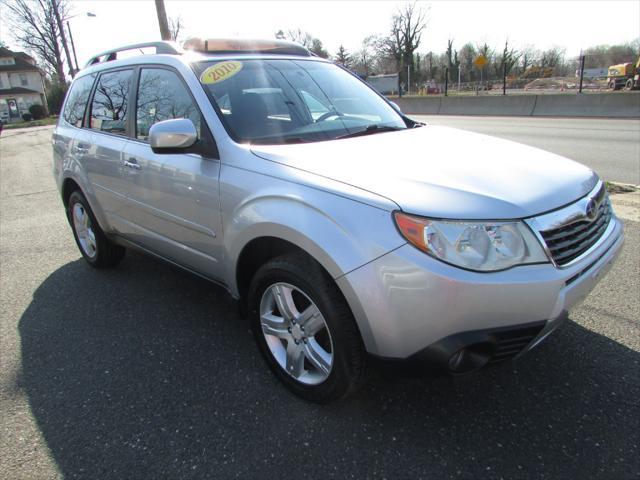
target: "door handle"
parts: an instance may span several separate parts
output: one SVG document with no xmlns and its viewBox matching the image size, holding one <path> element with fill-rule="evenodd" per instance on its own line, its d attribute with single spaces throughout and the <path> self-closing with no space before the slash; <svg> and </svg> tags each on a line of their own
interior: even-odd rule
<svg viewBox="0 0 640 480">
<path fill-rule="evenodd" d="M 142 167 L 138 164 L 136 159 L 132 157 L 123 162 L 123 166 L 138 170 L 142 169 L 140 168 Z"/>
<path fill-rule="evenodd" d="M 90 146 L 89 144 L 79 143 L 75 146 L 75 153 L 87 153 L 89 150 Z"/>
</svg>

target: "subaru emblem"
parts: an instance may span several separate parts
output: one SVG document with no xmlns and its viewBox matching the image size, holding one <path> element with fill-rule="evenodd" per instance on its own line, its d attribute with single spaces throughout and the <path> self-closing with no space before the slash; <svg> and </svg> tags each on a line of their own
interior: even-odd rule
<svg viewBox="0 0 640 480">
<path fill-rule="evenodd" d="M 596 218 L 597 214 L 597 207 L 596 203 L 594 199 L 590 199 L 586 207 L 585 215 L 588 219 L 592 221 Z"/>
</svg>

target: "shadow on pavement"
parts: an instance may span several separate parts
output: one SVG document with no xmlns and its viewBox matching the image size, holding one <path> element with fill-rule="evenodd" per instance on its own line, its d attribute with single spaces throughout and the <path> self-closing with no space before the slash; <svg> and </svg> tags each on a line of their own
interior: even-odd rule
<svg viewBox="0 0 640 480">
<path fill-rule="evenodd" d="M 284 477 L 413 477 L 628 478 L 640 471 L 638 444 L 640 383 L 638 354 L 569 320 L 545 345 L 515 363 L 461 379 L 397 378 L 375 375 L 357 397 L 326 407 L 307 404 L 287 394 L 262 363 L 245 321 L 239 319 L 233 302 L 221 288 L 132 253 L 117 270 L 97 272 L 78 260 L 57 269 L 37 289 L 19 324 L 24 368 L 16 386 L 25 390 L 44 439 L 65 478 L 143 478 Z"/>
</svg>

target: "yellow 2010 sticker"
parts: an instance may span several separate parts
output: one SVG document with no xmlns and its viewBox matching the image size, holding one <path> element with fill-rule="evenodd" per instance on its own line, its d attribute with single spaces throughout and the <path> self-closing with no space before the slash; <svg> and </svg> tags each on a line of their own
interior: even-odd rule
<svg viewBox="0 0 640 480">
<path fill-rule="evenodd" d="M 238 61 L 224 61 L 208 67 L 201 75 L 200 80 L 202 84 L 214 84 L 226 80 L 239 72 L 242 68 L 242 63 Z"/>
</svg>

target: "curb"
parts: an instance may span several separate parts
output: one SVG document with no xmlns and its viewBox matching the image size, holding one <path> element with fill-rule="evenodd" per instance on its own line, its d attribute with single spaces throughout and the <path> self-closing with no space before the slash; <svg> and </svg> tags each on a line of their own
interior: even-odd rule
<svg viewBox="0 0 640 480">
<path fill-rule="evenodd" d="M 640 185 L 631 184 L 619 182 L 604 181 L 608 192 L 612 195 L 622 195 L 636 192 L 640 190 Z"/>
</svg>

